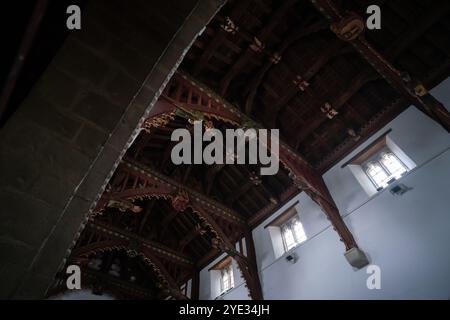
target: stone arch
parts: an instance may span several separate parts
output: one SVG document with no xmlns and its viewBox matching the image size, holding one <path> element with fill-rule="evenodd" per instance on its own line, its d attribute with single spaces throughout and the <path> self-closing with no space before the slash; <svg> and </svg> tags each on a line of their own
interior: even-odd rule
<svg viewBox="0 0 450 320">
<path fill-rule="evenodd" d="M 132 4 L 127 2 L 99 0 L 90 2 L 82 15 L 82 30 L 72 32 L 26 99 L 0 132 L 0 198 L 5 205 L 0 214 L 0 223 L 2 230 L 1 257 L 4 262 L 0 274 L 2 281 L 0 298 L 40 298 L 44 296 L 58 270 L 70 252 L 70 248 L 86 222 L 88 212 L 94 208 L 108 180 L 123 155 L 134 139 L 157 99 L 193 41 L 225 1 L 217 0 L 185 0 L 182 7 L 174 0 L 172 5 L 143 2 Z"/>
</svg>

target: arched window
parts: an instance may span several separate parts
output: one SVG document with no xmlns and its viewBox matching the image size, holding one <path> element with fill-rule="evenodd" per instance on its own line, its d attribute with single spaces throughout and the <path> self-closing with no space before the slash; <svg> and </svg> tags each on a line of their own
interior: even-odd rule
<svg viewBox="0 0 450 320">
<path fill-rule="evenodd" d="M 393 130 L 389 129 L 383 134 L 356 154 L 354 157 L 341 166 L 341 168 L 348 166 L 348 168 L 365 191 L 369 196 L 373 196 L 379 191 L 387 187 L 392 183 L 399 179 L 416 166 L 414 162 L 388 135 Z"/>
<path fill-rule="evenodd" d="M 294 217 L 286 222 L 281 226 L 281 230 L 285 251 L 288 251 L 299 244 L 303 242 L 307 239 L 303 226 L 299 220 L 298 217 Z"/>
<path fill-rule="evenodd" d="M 388 185 L 387 184 L 388 179 L 389 181 L 389 176 L 383 168 L 378 162 L 369 162 L 367 166 L 366 172 L 369 177 L 376 187 L 377 189 L 379 188 L 383 188 Z"/>
<path fill-rule="evenodd" d="M 225 292 L 233 288 L 234 286 L 234 280 L 232 268 L 232 264 L 230 262 L 229 264 L 222 268 L 221 271 L 221 293 Z"/>
<path fill-rule="evenodd" d="M 399 178 L 409 170 L 400 160 L 395 154 L 389 151 L 384 151 L 379 153 L 368 162 L 365 166 L 365 171 L 367 175 L 378 190 L 384 188 L 391 182 Z"/>
<path fill-rule="evenodd" d="M 398 159 L 399 158 L 392 153 L 390 152 L 388 153 L 382 153 L 380 158 L 380 162 L 383 166 L 390 174 L 390 175 L 395 177 L 397 179 L 401 177 L 407 170 L 406 166 Z"/>
</svg>

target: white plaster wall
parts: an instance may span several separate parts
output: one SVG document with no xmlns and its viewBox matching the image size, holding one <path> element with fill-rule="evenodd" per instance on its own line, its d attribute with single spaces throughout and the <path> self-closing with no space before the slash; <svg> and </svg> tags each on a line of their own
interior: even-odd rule
<svg viewBox="0 0 450 320">
<path fill-rule="evenodd" d="M 67 291 L 61 294 L 49 298 L 48 300 L 115 300 L 115 298 L 111 295 L 107 294 L 97 295 L 93 294 L 90 290 L 74 290 L 70 291 Z"/>
<path fill-rule="evenodd" d="M 343 255 L 345 248 L 323 214 L 315 203 L 304 194 L 298 195 L 253 231 L 258 266 L 264 297 L 270 299 L 450 299 L 450 135 L 414 107 L 410 107 L 325 174 L 324 179 L 346 223 L 359 245 L 367 254 L 371 263 L 381 267 L 381 290 L 369 290 L 366 286 L 367 274 L 365 268 L 358 271 L 353 270 Z M 388 129 L 393 129 L 389 136 L 418 166 L 398 182 L 414 188 L 399 198 L 394 196 L 386 189 L 371 197 L 365 192 L 348 167 L 340 168 L 344 163 Z M 298 200 L 297 206 L 308 240 L 294 249 L 300 260 L 295 264 L 287 263 L 283 257 L 276 259 L 268 230 L 263 226 Z M 450 78 L 431 92 L 450 110 Z M 206 267 L 201 273 L 200 299 L 211 299 L 211 279 Z M 247 298 L 245 287 L 236 283 L 236 289 L 223 298 L 242 299 Z M 236 272 L 235 280 L 240 277 Z"/>
<path fill-rule="evenodd" d="M 345 221 L 359 245 L 368 255 L 371 263 L 381 267 L 381 290 L 368 290 L 366 286 L 367 275 L 365 268 L 355 272 L 346 261 L 343 255 L 344 249 L 333 229 L 329 227 L 295 249 L 300 261 L 293 265 L 280 258 L 262 270 L 261 278 L 265 299 L 370 299 L 374 298 L 393 299 L 433 298 L 450 299 L 450 254 L 448 248 L 450 241 L 450 172 L 449 168 L 450 152 L 448 151 L 439 157 L 402 179 L 402 183 L 415 189 L 398 198 L 390 194 L 388 190 L 383 191 L 374 199 L 345 217 Z"/>
</svg>

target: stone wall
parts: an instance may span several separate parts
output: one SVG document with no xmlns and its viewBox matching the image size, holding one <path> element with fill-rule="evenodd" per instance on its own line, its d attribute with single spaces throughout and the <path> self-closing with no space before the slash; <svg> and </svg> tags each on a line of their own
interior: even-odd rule
<svg viewBox="0 0 450 320">
<path fill-rule="evenodd" d="M 91 0 L 82 13 L 82 30 L 73 31 L 19 109 L 0 132 L 0 274 L 0 298 L 42 298 L 69 251 L 72 244 L 120 158 L 136 136 L 139 127 L 182 57 L 194 39 L 221 6 L 225 0 L 182 0 L 147 1 Z"/>
</svg>

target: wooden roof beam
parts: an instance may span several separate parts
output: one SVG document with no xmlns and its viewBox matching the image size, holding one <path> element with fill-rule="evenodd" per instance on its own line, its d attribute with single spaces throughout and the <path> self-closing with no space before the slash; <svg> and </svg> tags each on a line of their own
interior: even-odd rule
<svg viewBox="0 0 450 320">
<path fill-rule="evenodd" d="M 128 242 L 131 241 L 138 243 L 141 243 L 143 248 L 147 248 L 153 252 L 158 255 L 162 255 L 169 260 L 188 268 L 191 268 L 194 264 L 191 258 L 184 254 L 168 247 L 162 244 L 135 235 L 135 233 L 124 230 L 123 229 L 108 225 L 98 221 L 92 220 L 88 223 L 88 227 L 92 229 L 94 232 L 99 233 L 105 234 L 110 239 L 115 239 Z M 81 248 L 73 251 L 79 255 L 80 253 L 86 251 Z"/>
<path fill-rule="evenodd" d="M 109 200 L 122 200 L 131 201 L 135 199 L 161 197 L 174 199 L 180 191 L 185 191 L 189 197 L 191 201 L 195 199 L 213 210 L 216 214 L 240 227 L 247 227 L 246 222 L 244 218 L 235 211 L 208 197 L 164 175 L 138 163 L 131 159 L 123 159 L 116 172 L 122 172 L 126 174 L 127 178 L 118 182 L 111 190 L 104 193 L 95 211 L 101 211 L 107 205 Z M 131 180 L 134 185 L 129 185 Z"/>
<path fill-rule="evenodd" d="M 236 189 L 232 190 L 230 194 L 227 196 L 226 201 L 228 203 L 232 204 L 237 200 L 245 193 L 249 190 L 254 186 L 254 183 L 251 181 L 246 181 L 246 182 L 242 184 Z"/>
<path fill-rule="evenodd" d="M 203 52 L 198 62 L 195 66 L 193 70 L 193 75 L 198 75 L 204 68 L 206 66 L 213 55 L 215 50 L 226 38 L 227 32 L 221 27 L 217 33 L 209 43 L 207 47 Z M 232 10 L 229 17 L 232 22 L 236 21 L 244 14 L 251 2 L 251 0 L 243 0 L 238 2 Z"/>
<path fill-rule="evenodd" d="M 274 12 L 270 18 L 268 23 L 260 30 L 254 38 L 255 38 L 264 43 L 272 31 L 278 24 L 280 22 L 287 12 L 298 0 L 287 0 L 282 3 Z M 224 96 L 228 88 L 231 81 L 255 54 L 255 51 L 249 46 L 236 60 L 235 62 L 220 82 L 219 93 Z"/>
<path fill-rule="evenodd" d="M 157 199 L 153 199 L 149 202 L 148 202 L 144 211 L 144 216 L 143 216 L 138 229 L 137 234 L 140 235 L 142 234 L 143 230 L 148 218 L 152 211 L 155 203 Z"/>
<path fill-rule="evenodd" d="M 328 102 L 332 109 L 338 112 L 361 88 L 368 83 L 378 78 L 376 74 L 369 74 L 366 72 L 361 72 L 354 78 L 351 81 L 348 88 L 345 90 L 338 96 L 334 99 Z M 305 126 L 301 125 L 297 127 L 293 130 L 299 132 L 296 142 L 296 147 L 300 143 L 314 131 L 318 127 L 323 123 L 329 119 L 325 113 L 322 117 L 316 117 L 311 121 L 307 122 Z M 320 96 L 314 89 L 310 88 L 315 96 Z M 320 108 L 317 112 L 321 112 Z"/>
<path fill-rule="evenodd" d="M 423 112 L 438 123 L 448 132 L 450 132 L 450 112 L 436 99 L 430 94 L 419 80 L 413 79 L 408 75 L 395 68 L 388 58 L 376 50 L 364 37 L 364 27 L 365 23 L 361 17 L 348 15 L 340 8 L 336 4 L 326 0 L 310 0 L 315 7 L 321 12 L 330 23 L 333 30 L 339 38 L 350 43 L 360 54 L 398 93 Z M 357 20 L 359 20 L 362 27 L 350 36 L 342 32 L 348 24 Z"/>
<path fill-rule="evenodd" d="M 307 26 L 301 26 L 295 29 L 288 35 L 284 39 L 277 49 L 276 52 L 281 59 L 284 52 L 289 48 L 295 43 L 301 39 L 309 35 L 325 29 L 328 25 L 322 21 L 319 21 Z M 249 83 L 249 93 L 247 96 L 245 106 L 245 112 L 247 115 L 251 115 L 253 107 L 255 97 L 259 87 L 265 76 L 269 71 L 273 65 L 275 65 L 276 60 L 268 59 Z"/>
<path fill-rule="evenodd" d="M 334 57 L 342 53 L 343 47 L 342 42 L 336 41 L 329 45 L 331 46 L 316 59 L 314 61 L 307 70 L 307 71 L 300 75 L 304 81 L 309 82 L 330 60 Z M 276 121 L 280 113 L 285 106 L 288 105 L 291 100 L 300 93 L 303 92 L 295 84 L 291 83 L 288 90 L 287 94 L 282 97 L 273 107 L 273 113 L 271 113 L 271 123 L 270 127 L 275 127 Z"/>
<path fill-rule="evenodd" d="M 188 300 L 189 298 L 181 292 L 180 286 L 163 264 L 158 258 L 146 249 L 144 249 L 145 254 L 144 255 L 146 262 L 150 264 L 157 274 L 158 278 L 162 277 L 161 283 L 165 288 L 170 295 L 175 298 L 179 300 Z"/>
<path fill-rule="evenodd" d="M 199 235 L 203 234 L 206 231 L 199 225 L 197 225 L 192 228 L 190 232 L 186 233 L 186 234 L 179 242 L 178 251 L 179 249 L 182 253 L 183 252 L 185 247 Z"/>
<path fill-rule="evenodd" d="M 160 230 L 159 237 L 162 238 L 164 237 L 167 231 L 169 226 L 173 220 L 177 217 L 180 212 L 172 208 L 171 209 L 168 214 L 166 214 L 161 222 L 160 226 Z"/>
<path fill-rule="evenodd" d="M 206 185 L 205 189 L 205 193 L 208 197 L 209 196 L 213 185 L 216 178 L 224 167 L 225 167 L 225 164 L 218 164 L 216 165 L 210 166 L 210 169 L 208 169 L 206 174 L 205 175 L 205 181 L 206 181 L 205 185 Z"/>
</svg>

